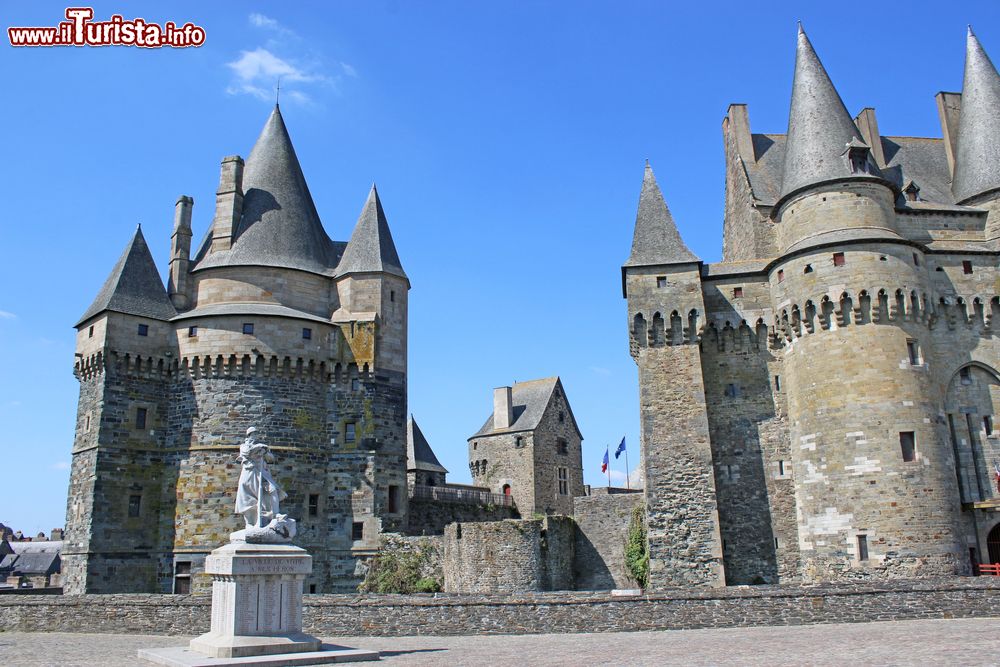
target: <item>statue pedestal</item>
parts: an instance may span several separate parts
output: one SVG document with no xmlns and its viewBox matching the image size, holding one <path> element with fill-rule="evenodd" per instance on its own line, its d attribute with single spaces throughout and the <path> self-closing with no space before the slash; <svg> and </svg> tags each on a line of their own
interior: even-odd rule
<svg viewBox="0 0 1000 667">
<path fill-rule="evenodd" d="M 302 633 L 302 608 L 303 580 L 311 571 L 311 558 L 305 550 L 288 544 L 262 544 L 230 543 L 213 551 L 205 560 L 205 571 L 213 577 L 211 631 L 189 642 L 191 649 L 211 657 L 226 658 L 320 650 L 321 640 Z"/>
<path fill-rule="evenodd" d="M 211 552 L 205 562 L 205 571 L 213 577 L 211 631 L 190 641 L 188 648 L 143 649 L 139 651 L 139 657 L 154 663 L 176 667 L 207 667 L 213 665 L 312 665 L 345 662 L 379 660 L 379 652 L 322 644 L 321 640 L 302 632 L 302 608 L 303 580 L 311 571 L 311 556 L 303 549 L 287 544 L 253 544 L 242 542 L 231 542 Z"/>
</svg>

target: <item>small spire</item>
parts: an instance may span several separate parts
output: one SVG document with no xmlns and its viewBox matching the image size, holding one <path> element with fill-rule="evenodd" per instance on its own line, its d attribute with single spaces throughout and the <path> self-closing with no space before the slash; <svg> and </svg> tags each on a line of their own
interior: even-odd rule
<svg viewBox="0 0 1000 667">
<path fill-rule="evenodd" d="M 376 186 L 374 181 L 349 242 L 344 251 L 336 270 L 337 277 L 353 273 L 377 272 L 391 274 L 407 279 L 398 256 Z"/>
<path fill-rule="evenodd" d="M 651 166 L 647 160 L 644 170 L 643 182 L 634 230 L 632 249 L 625 266 L 663 265 L 668 264 L 691 263 L 701 261 L 688 248 L 682 239 L 657 183 Z"/>
<path fill-rule="evenodd" d="M 952 190 L 958 204 L 982 194 L 1000 188 L 1000 93 L 1000 75 L 970 27 L 967 39 L 967 48 Z"/>
</svg>

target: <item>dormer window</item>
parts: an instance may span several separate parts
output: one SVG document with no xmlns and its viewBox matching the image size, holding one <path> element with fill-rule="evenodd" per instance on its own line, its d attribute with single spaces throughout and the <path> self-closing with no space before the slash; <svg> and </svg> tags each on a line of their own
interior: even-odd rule
<svg viewBox="0 0 1000 667">
<path fill-rule="evenodd" d="M 847 144 L 847 155 L 850 169 L 852 174 L 871 174 L 870 153 L 870 149 L 867 145 L 855 138 L 851 142 Z"/>
<path fill-rule="evenodd" d="M 907 201 L 919 201 L 920 197 L 919 196 L 920 188 L 914 181 L 910 180 L 904 185 L 903 192 Z"/>
</svg>

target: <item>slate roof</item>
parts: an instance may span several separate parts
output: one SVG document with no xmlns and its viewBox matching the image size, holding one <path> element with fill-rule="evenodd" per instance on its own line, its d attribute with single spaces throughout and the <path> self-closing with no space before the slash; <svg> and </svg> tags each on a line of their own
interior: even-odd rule
<svg viewBox="0 0 1000 667">
<path fill-rule="evenodd" d="M 337 276 L 363 272 L 383 272 L 407 278 L 398 256 L 378 194 L 376 186 L 373 184 L 351 237 L 344 251 L 336 272 Z"/>
<path fill-rule="evenodd" d="M 960 203 L 978 195 L 1000 187 L 1000 76 L 970 27 L 967 38 L 967 49 L 957 143 L 954 180 L 952 187 L 956 200 Z"/>
<path fill-rule="evenodd" d="M 268 303 L 241 302 L 228 304 L 217 304 L 201 306 L 193 310 L 185 311 L 172 318 L 173 322 L 193 318 L 212 316 L 244 316 L 253 315 L 276 316 L 301 319 L 323 323 L 330 323 L 330 318 L 317 315 L 278 304 Z"/>
<path fill-rule="evenodd" d="M 35 575 L 49 575 L 60 571 L 61 564 L 59 552 L 30 552 L 22 554 L 15 553 L 4 556 L 0 563 L 0 572 L 11 574 L 28 576 Z"/>
<path fill-rule="evenodd" d="M 407 420 L 407 471 L 423 471 L 445 473 L 449 472 L 440 463 L 412 416 Z"/>
<path fill-rule="evenodd" d="M 504 433 L 535 430 L 540 422 L 556 388 L 561 386 L 560 377 L 556 376 L 529 381 L 515 383 L 512 387 L 513 420 L 511 426 L 506 429 L 494 429 L 493 422 L 494 413 L 491 413 L 483 425 L 469 440 L 478 437 L 500 433 Z M 571 408 L 567 407 L 571 418 L 579 434 L 580 432 Z"/>
<path fill-rule="evenodd" d="M 656 181 L 652 168 L 647 161 L 645 169 L 634 231 L 631 253 L 623 267 L 687 263 L 694 263 L 700 261 L 688 248 L 683 241 Z"/>
<path fill-rule="evenodd" d="M 161 320 L 167 320 L 177 314 L 168 296 L 153 259 L 142 233 L 141 227 L 137 227 L 136 231 L 91 305 L 85 312 L 75 326 L 79 327 L 93 317 L 105 311 L 110 311 Z"/>
<path fill-rule="evenodd" d="M 196 256 L 193 270 L 225 265 L 259 265 L 298 269 L 323 274 L 331 274 L 339 260 L 341 248 L 328 237 L 320 220 L 280 111 L 276 105 L 246 161 L 243 179 L 244 200 L 242 216 L 235 230 L 232 248 L 210 253 L 211 229 Z"/>
<path fill-rule="evenodd" d="M 806 187 L 827 181 L 843 178 L 876 178 L 877 175 L 852 174 L 847 160 L 844 155 L 847 146 L 853 142 L 863 144 L 862 137 L 800 24 L 797 41 L 797 47 L 787 139 L 785 150 L 780 197 L 784 198 Z"/>
<path fill-rule="evenodd" d="M 883 178 L 901 189 L 907 180 L 912 180 L 919 186 L 921 199 L 928 203 L 935 202 L 943 205 L 943 210 L 956 202 L 951 192 L 950 175 L 943 139 L 937 138 L 882 136 L 881 141 L 887 164 L 881 171 Z M 756 161 L 745 165 L 751 188 L 758 205 L 774 206 L 779 198 L 786 143 L 786 136 L 777 134 L 752 134 L 756 155 Z"/>
</svg>

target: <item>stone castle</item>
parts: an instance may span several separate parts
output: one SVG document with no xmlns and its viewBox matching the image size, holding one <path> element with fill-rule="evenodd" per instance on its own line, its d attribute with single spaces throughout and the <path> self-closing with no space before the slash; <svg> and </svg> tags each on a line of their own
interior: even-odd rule
<svg viewBox="0 0 1000 667">
<path fill-rule="evenodd" d="M 1000 405 L 1000 271 L 1000 77 L 970 28 L 962 92 L 937 94 L 943 139 L 881 135 L 873 108 L 851 117 L 808 39 L 800 27 L 787 135 L 751 133 L 746 105 L 732 105 L 723 122 L 726 174 L 723 262 L 705 265 L 685 246 L 647 165 L 630 255 L 622 270 L 632 355 L 638 365 L 651 587 L 825 581 L 969 574 L 980 562 L 1000 562 L 1000 438 L 994 420 Z"/>
<path fill-rule="evenodd" d="M 65 592 L 186 592 L 197 589 L 205 556 L 239 527 L 230 490 L 243 431 L 253 423 L 278 457 L 272 473 L 291 494 L 281 508 L 299 521 L 296 541 L 315 557 L 308 592 L 352 592 L 391 533 L 437 536 L 445 590 L 464 592 L 626 588 L 634 585 L 622 546 L 638 505 L 645 508 L 650 588 L 963 575 L 984 561 L 1000 562 L 1000 436 L 993 425 L 1000 394 L 1000 340 L 993 326 L 1000 307 L 1000 77 L 970 30 L 963 92 L 937 94 L 944 139 L 882 136 L 873 109 L 850 116 L 805 34 L 799 31 L 788 134 L 751 134 L 746 105 L 732 105 L 723 123 L 726 164 L 723 262 L 705 265 L 685 246 L 648 164 L 644 176 L 630 257 L 621 269 L 631 351 L 639 370 L 643 494 L 584 487 L 580 430 L 558 377 L 495 389 L 492 413 L 467 443 L 474 486 L 446 483 L 446 472 L 407 409 L 407 280 L 374 186 L 348 242 L 331 241 L 320 220 L 277 106 L 247 159 L 224 158 L 212 226 L 192 255 L 191 198 L 177 200 L 166 289 L 139 229 L 77 327 L 76 373 L 80 394 L 62 560 Z"/>
</svg>

